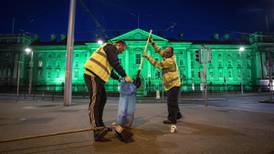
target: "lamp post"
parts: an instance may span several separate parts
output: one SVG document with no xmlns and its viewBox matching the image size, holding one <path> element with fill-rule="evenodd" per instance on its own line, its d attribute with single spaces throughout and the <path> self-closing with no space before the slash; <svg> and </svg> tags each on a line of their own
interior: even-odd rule
<svg viewBox="0 0 274 154">
<path fill-rule="evenodd" d="M 208 101 L 207 86 L 207 75 L 206 77 L 207 71 L 207 63 L 210 63 L 211 61 L 212 56 L 211 55 L 211 49 L 204 44 L 201 45 L 203 46 L 199 49 L 203 52 L 201 52 L 202 58 L 201 56 L 202 61 L 201 62 L 203 65 L 203 74 L 202 72 L 203 76 L 202 74 L 203 79 L 202 83 L 204 84 L 202 84 L 203 88 L 203 94 L 205 98 L 205 104 L 206 108 L 208 105 Z"/>
<path fill-rule="evenodd" d="M 16 97 L 17 95 L 17 101 L 19 96 L 20 80 L 20 66 L 22 62 L 21 61 L 21 54 L 19 54 L 19 57 L 17 63 L 17 93 Z"/>
<path fill-rule="evenodd" d="M 28 94 L 30 95 L 31 94 L 32 86 L 32 76 L 33 62 L 33 50 L 31 48 L 27 47 L 26 49 L 25 47 L 25 51 L 28 55 L 29 53 L 31 57 L 30 56 L 30 60 L 29 67 L 30 65 L 29 77 L 29 81 Z"/>
<path fill-rule="evenodd" d="M 270 96 L 269 94 L 270 98 L 269 101 L 272 102 L 272 91 L 274 90 L 273 87 L 273 82 L 272 78 L 273 66 L 272 57 L 270 52 L 271 52 L 269 48 L 267 51 L 267 54 L 268 59 L 267 64 L 268 62 L 267 67 L 268 66 L 267 70 L 269 78 L 269 92 Z"/>
<path fill-rule="evenodd" d="M 70 7 L 69 16 L 68 33 L 67 45 L 66 62 L 66 72 L 65 77 L 64 94 L 64 106 L 68 106 L 71 104 L 72 94 L 72 57 L 74 46 L 74 32 L 75 18 L 76 0 L 70 0 Z"/>
<path fill-rule="evenodd" d="M 242 58 L 242 54 L 245 50 L 245 48 L 244 47 L 240 47 L 239 50 L 240 58 L 241 66 L 240 70 L 241 68 L 240 73 L 241 71 L 241 82 L 240 80 L 241 84 L 241 94 L 243 95 L 244 92 L 243 87 L 243 69 L 242 71 L 243 65 Z"/>
</svg>

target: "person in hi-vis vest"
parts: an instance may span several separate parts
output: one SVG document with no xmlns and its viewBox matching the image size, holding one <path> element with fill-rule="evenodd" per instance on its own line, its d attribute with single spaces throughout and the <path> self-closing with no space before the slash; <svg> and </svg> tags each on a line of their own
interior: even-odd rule
<svg viewBox="0 0 274 154">
<path fill-rule="evenodd" d="M 167 120 L 162 121 L 165 124 L 176 124 L 178 119 L 182 118 L 178 105 L 178 97 L 180 90 L 181 83 L 180 78 L 180 76 L 176 61 L 176 57 L 174 54 L 173 47 L 168 46 L 165 50 L 162 50 L 159 46 L 155 44 L 152 38 L 150 38 L 149 42 L 151 43 L 155 51 L 156 52 L 162 56 L 163 60 L 159 62 L 153 58 L 149 56 L 146 52 L 143 53 L 143 57 L 147 58 L 150 63 L 157 68 L 162 70 L 162 76 L 164 87 L 167 93 L 167 99 L 168 113 Z"/>
<path fill-rule="evenodd" d="M 111 77 L 116 80 L 120 80 L 120 78 L 114 71 L 114 70 L 127 82 L 132 82 L 131 78 L 126 74 L 123 68 L 120 64 L 118 57 L 118 54 L 122 53 L 126 48 L 126 44 L 123 40 L 119 40 L 113 44 L 107 43 L 99 47 L 89 58 L 84 65 L 85 70 L 84 75 L 85 82 L 88 88 L 90 96 L 89 111 L 89 115 L 91 126 L 94 130 L 94 137 L 95 141 L 103 141 L 108 140 L 104 138 L 108 130 L 105 126 L 102 118 L 103 114 L 104 107 L 107 99 L 106 93 L 104 85 L 109 79 Z"/>
</svg>

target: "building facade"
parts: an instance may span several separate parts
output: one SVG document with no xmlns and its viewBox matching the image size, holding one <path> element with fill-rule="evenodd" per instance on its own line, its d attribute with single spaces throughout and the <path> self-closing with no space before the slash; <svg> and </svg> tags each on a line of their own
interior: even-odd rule
<svg viewBox="0 0 274 154">
<path fill-rule="evenodd" d="M 273 62 L 271 65 L 274 49 L 274 44 L 273 35 L 269 35 L 268 39 L 260 39 L 261 34 L 252 34 L 249 41 L 238 42 L 225 40 L 205 41 L 170 41 L 162 37 L 154 35 L 152 36 L 156 44 L 163 48 L 167 46 L 173 46 L 179 68 L 182 82 L 181 91 L 191 92 L 192 91 L 200 91 L 202 79 L 199 72 L 204 71 L 204 66 L 196 60 L 196 50 L 202 50 L 202 45 L 205 44 L 208 51 L 211 51 L 211 61 L 206 63 L 206 78 L 208 89 L 213 91 L 234 90 L 240 90 L 242 84 L 245 91 L 257 91 L 261 80 L 269 78 L 270 74 L 273 74 Z M 66 42 L 43 42 L 28 40 L 20 45 L 12 45 L 0 48 L 0 53 L 5 62 L 1 61 L 4 65 L 1 64 L 0 79 L 1 86 L 10 87 L 15 90 L 18 68 L 20 64 L 20 87 L 22 90 L 27 89 L 30 68 L 29 66 L 30 56 L 25 54 L 22 48 L 28 46 L 32 48 L 33 52 L 32 85 L 33 92 L 36 93 L 47 91 L 62 92 L 64 87 L 66 59 Z M 127 43 L 128 47 L 119 57 L 121 63 L 127 74 L 133 78 L 136 74 L 140 63 L 148 35 L 149 33 L 141 29 L 136 29 L 107 41 L 114 42 L 121 39 Z M 73 54 L 73 61 L 72 84 L 74 93 L 82 93 L 87 92 L 83 77 L 84 70 L 83 65 L 90 56 L 100 45 L 96 42 L 75 42 Z M 161 71 L 155 68 L 145 59 L 142 71 L 141 70 L 142 85 L 138 92 L 143 95 L 163 89 L 161 77 Z M 106 85 L 106 90 L 114 93 L 118 91 L 118 81 L 110 80 Z M 148 54 L 161 61 L 161 57 L 154 52 L 153 48 L 150 44 L 148 47 Z M 240 52 L 240 47 L 244 47 L 244 51 Z"/>
<path fill-rule="evenodd" d="M 23 34 L 13 34 L 1 35 L 0 33 L 0 81 L 1 91 L 5 92 L 7 89 L 12 90 L 16 89 L 17 88 L 13 86 L 17 84 L 17 75 L 19 70 L 20 72 L 20 80 L 24 81 L 26 79 L 24 79 L 26 75 L 28 67 L 26 63 L 26 56 L 23 55 L 22 52 L 26 47 L 31 45 L 32 41 L 32 40 L 31 36 Z M 19 66 L 21 66 L 20 70 Z"/>
</svg>

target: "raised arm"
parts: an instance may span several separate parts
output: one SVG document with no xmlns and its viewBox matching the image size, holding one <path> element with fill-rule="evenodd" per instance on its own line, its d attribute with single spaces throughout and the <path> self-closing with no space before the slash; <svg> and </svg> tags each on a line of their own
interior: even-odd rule
<svg viewBox="0 0 274 154">
<path fill-rule="evenodd" d="M 173 66 L 173 60 L 169 58 L 161 61 L 159 62 L 155 59 L 149 56 L 148 56 L 146 52 L 144 52 L 143 55 L 143 57 L 147 58 L 150 63 L 154 66 L 159 69 L 164 69 L 169 68 Z"/>
<path fill-rule="evenodd" d="M 163 54 L 164 52 L 157 44 L 156 45 L 154 41 L 150 36 L 150 40 L 149 41 L 153 47 L 155 51 L 155 52 L 159 54 L 163 57 Z"/>
</svg>

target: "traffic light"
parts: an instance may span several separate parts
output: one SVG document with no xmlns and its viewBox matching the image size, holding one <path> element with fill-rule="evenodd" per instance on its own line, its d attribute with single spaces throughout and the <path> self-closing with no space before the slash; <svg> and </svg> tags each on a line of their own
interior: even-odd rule
<svg viewBox="0 0 274 154">
<path fill-rule="evenodd" d="M 196 59 L 195 60 L 200 63 L 201 63 L 201 52 L 202 51 L 198 50 L 196 51 L 195 52 L 195 57 Z"/>
<path fill-rule="evenodd" d="M 202 72 L 198 72 L 198 77 L 201 78 L 202 78 Z"/>
</svg>

